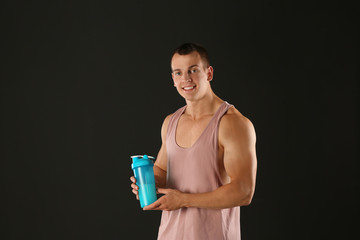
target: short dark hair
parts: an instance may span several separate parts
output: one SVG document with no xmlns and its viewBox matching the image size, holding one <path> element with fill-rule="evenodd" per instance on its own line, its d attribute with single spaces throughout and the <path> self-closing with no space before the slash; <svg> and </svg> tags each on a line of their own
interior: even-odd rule
<svg viewBox="0 0 360 240">
<path fill-rule="evenodd" d="M 172 57 L 176 54 L 182 55 L 186 55 L 191 53 L 195 51 L 199 53 L 200 56 L 204 62 L 207 66 L 205 67 L 209 67 L 210 66 L 210 62 L 207 50 L 202 46 L 200 44 L 194 43 L 192 43 L 188 42 L 190 43 L 185 43 L 181 45 L 175 49 L 172 55 Z"/>
</svg>

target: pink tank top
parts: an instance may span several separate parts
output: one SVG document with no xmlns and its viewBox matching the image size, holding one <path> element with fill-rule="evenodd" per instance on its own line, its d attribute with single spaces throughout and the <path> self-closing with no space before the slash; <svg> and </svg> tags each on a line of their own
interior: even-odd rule
<svg viewBox="0 0 360 240">
<path fill-rule="evenodd" d="M 227 110 L 233 106 L 224 101 L 212 118 L 203 132 L 194 144 L 188 148 L 181 147 L 177 144 L 175 139 L 176 129 L 179 119 L 185 110 L 186 106 L 182 107 L 174 113 L 169 122 L 166 139 L 166 145 L 168 161 L 167 170 L 167 187 L 177 189 L 183 192 L 190 193 L 202 193 L 212 191 L 223 185 L 217 163 L 218 149 L 218 128 L 220 120 Z M 240 206 L 231 208 L 218 210 L 198 208 L 183 208 L 173 211 L 163 211 L 158 236 L 159 240 L 235 240 L 240 240 Z"/>
</svg>

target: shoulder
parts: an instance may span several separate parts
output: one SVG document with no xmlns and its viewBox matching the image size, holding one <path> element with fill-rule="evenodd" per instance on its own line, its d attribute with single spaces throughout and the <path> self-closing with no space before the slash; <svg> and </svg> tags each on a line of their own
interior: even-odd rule
<svg viewBox="0 0 360 240">
<path fill-rule="evenodd" d="M 163 122 L 163 128 L 168 126 L 169 123 L 172 117 L 183 110 L 186 106 L 184 106 L 178 109 L 174 112 L 166 116 Z"/>
<path fill-rule="evenodd" d="M 227 112 L 222 118 L 219 125 L 219 141 L 224 142 L 238 140 L 242 140 L 246 139 L 255 141 L 255 130 L 253 125 L 251 121 L 246 117 L 239 112 L 235 107 L 231 107 Z"/>
<path fill-rule="evenodd" d="M 187 106 L 184 106 L 178 109 L 173 113 L 166 116 L 163 122 L 161 130 L 162 139 L 165 140 L 165 136 L 166 138 L 168 128 L 171 121 L 175 115 L 179 115 L 186 107 Z"/>
<path fill-rule="evenodd" d="M 164 120 L 163 123 L 163 127 L 162 125 L 163 129 L 165 126 L 167 128 L 168 125 L 172 116 L 175 114 L 173 113 L 168 115 L 167 115 Z"/>
<path fill-rule="evenodd" d="M 235 127 L 236 128 L 253 128 L 253 125 L 251 121 L 237 110 L 235 107 L 230 107 L 227 112 L 222 118 L 220 122 L 220 126 L 226 130 L 226 129 Z"/>
<path fill-rule="evenodd" d="M 173 115 L 174 114 L 170 114 L 164 119 L 161 129 L 161 134 L 162 142 L 165 143 L 166 135 L 167 135 L 167 131 L 170 120 Z"/>
</svg>

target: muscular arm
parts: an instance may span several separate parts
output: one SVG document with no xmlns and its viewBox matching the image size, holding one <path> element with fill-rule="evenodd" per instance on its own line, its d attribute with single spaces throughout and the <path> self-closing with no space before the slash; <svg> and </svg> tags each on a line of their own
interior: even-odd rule
<svg viewBox="0 0 360 240">
<path fill-rule="evenodd" d="M 143 209 L 145 210 L 174 210 L 183 207 L 189 207 L 204 208 L 219 209 L 245 205 L 249 205 L 252 199 L 255 187 L 256 170 L 257 164 L 255 146 L 256 138 L 253 126 L 249 120 L 244 117 L 239 113 L 234 113 L 224 116 L 220 124 L 219 131 L 219 145 L 224 151 L 224 164 L 225 170 L 230 179 L 230 182 L 211 192 L 196 194 L 183 193 L 173 189 L 159 189 L 159 192 L 165 194 L 164 196 L 154 203 Z"/>
<path fill-rule="evenodd" d="M 185 207 L 212 208 L 216 209 L 227 208 L 237 206 L 249 205 L 252 199 L 255 187 L 256 171 L 257 165 L 255 147 L 256 138 L 254 128 L 250 121 L 243 117 L 240 117 L 235 115 L 228 115 L 221 123 L 219 130 L 219 137 L 220 147 L 223 147 L 224 151 L 224 164 L 225 170 L 230 179 L 230 183 L 224 185 L 212 192 L 197 194 L 189 194 L 184 197 L 184 203 Z"/>
<path fill-rule="evenodd" d="M 162 126 L 161 133 L 162 145 L 160 149 L 158 154 L 157 159 L 154 165 L 154 172 L 156 184 L 157 187 L 164 188 L 166 185 L 167 164 L 167 160 L 166 141 L 166 134 L 169 121 L 171 115 L 170 115 L 165 118 L 165 119 Z"/>
</svg>

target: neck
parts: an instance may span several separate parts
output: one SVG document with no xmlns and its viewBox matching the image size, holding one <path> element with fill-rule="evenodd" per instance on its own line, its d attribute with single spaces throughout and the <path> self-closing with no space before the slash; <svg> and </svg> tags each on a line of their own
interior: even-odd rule
<svg viewBox="0 0 360 240">
<path fill-rule="evenodd" d="M 197 119 L 205 115 L 210 115 L 215 113 L 215 112 L 218 108 L 223 102 L 224 101 L 217 97 L 211 90 L 211 94 L 209 94 L 203 98 L 199 100 L 193 101 L 186 101 L 187 105 L 187 107 L 185 113 L 186 114 L 190 115 L 193 119 Z"/>
</svg>

